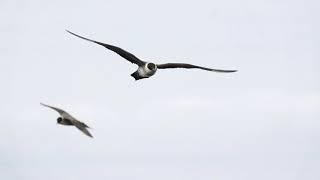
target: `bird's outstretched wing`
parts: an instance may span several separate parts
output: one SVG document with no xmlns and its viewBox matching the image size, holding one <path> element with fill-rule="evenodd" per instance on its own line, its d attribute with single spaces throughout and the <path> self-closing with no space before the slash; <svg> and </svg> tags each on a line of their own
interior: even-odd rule
<svg viewBox="0 0 320 180">
<path fill-rule="evenodd" d="M 145 64 L 145 62 L 141 60 L 132 54 L 116 46 L 111 45 L 103 43 L 93 40 L 83 37 L 74 33 L 70 31 L 66 30 L 69 33 L 75 36 L 88 41 L 98 44 L 105 47 L 106 48 L 116 53 L 130 62 L 136 64 L 140 66 L 141 65 Z"/>
<path fill-rule="evenodd" d="M 88 136 L 92 138 L 93 138 L 93 137 L 87 129 L 88 128 L 89 128 L 86 124 L 74 119 L 73 118 L 72 122 L 74 126 L 75 126 L 81 131 Z"/>
<path fill-rule="evenodd" d="M 157 68 L 160 69 L 177 68 L 185 68 L 189 69 L 192 68 L 196 68 L 209 71 L 217 72 L 228 73 L 235 72 L 238 70 L 228 70 L 214 69 L 198 66 L 190 64 L 180 63 L 167 63 L 165 64 L 157 64 Z"/>
<path fill-rule="evenodd" d="M 64 114 L 68 114 L 68 113 L 61 109 L 51 106 L 41 103 L 40 104 L 46 107 L 48 107 L 58 112 L 60 115 Z"/>
<path fill-rule="evenodd" d="M 60 114 L 61 117 L 68 119 L 74 119 L 74 117 L 73 117 L 67 112 L 61 109 L 51 106 L 41 103 L 40 104 L 44 106 L 52 109 L 56 111 Z"/>
</svg>

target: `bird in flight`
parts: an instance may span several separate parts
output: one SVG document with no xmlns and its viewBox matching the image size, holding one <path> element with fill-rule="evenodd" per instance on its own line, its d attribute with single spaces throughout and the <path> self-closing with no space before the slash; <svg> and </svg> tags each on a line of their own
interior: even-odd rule
<svg viewBox="0 0 320 180">
<path fill-rule="evenodd" d="M 41 103 L 40 104 L 44 106 L 52 109 L 56 111 L 60 114 L 60 117 L 57 118 L 57 123 L 63 125 L 68 125 L 77 127 L 78 129 L 88 136 L 92 138 L 93 137 L 87 129 L 87 128 L 91 128 L 84 123 L 76 119 L 70 115 L 70 114 L 63 110 L 58 108 L 54 107 Z"/>
<path fill-rule="evenodd" d="M 144 78 L 148 78 L 152 76 L 156 73 L 157 69 L 162 69 L 181 68 L 185 68 L 189 69 L 194 68 L 210 71 L 224 73 L 230 73 L 238 71 L 236 70 L 229 70 L 213 69 L 185 63 L 174 63 L 156 64 L 152 62 L 146 62 L 141 60 L 134 55 L 116 46 L 115 46 L 108 44 L 103 43 L 83 37 L 74 33 L 70 31 L 66 30 L 69 33 L 80 38 L 100 45 L 116 53 L 122 57 L 130 62 L 135 64 L 138 65 L 138 69 L 133 73 L 131 75 L 135 80 L 139 80 Z"/>
</svg>

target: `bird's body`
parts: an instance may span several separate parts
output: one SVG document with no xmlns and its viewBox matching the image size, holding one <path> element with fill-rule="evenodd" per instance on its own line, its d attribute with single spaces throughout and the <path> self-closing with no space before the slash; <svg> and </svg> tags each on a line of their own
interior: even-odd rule
<svg viewBox="0 0 320 180">
<path fill-rule="evenodd" d="M 137 71 L 136 71 L 132 74 L 130 75 L 133 77 L 137 80 L 150 77 L 156 73 L 157 69 L 156 65 L 152 63 L 146 63 L 145 65 L 141 66 L 138 67 Z M 148 65 L 154 67 L 156 68 L 152 68 L 148 67 Z"/>
<path fill-rule="evenodd" d="M 63 125 L 71 125 L 72 127 L 73 124 L 71 120 L 64 118 L 59 119 L 58 117 L 57 123 Z"/>
<path fill-rule="evenodd" d="M 208 71 L 218 72 L 227 73 L 236 72 L 236 70 L 226 70 L 214 69 L 183 63 L 175 63 L 157 64 L 150 62 L 146 62 L 141 60 L 134 55 L 116 46 L 115 46 L 108 44 L 103 43 L 83 37 L 67 30 L 69 33 L 80 38 L 100 45 L 116 53 L 122 57 L 130 62 L 135 64 L 138 65 L 138 70 L 131 74 L 131 76 L 137 80 L 151 77 L 152 76 L 156 73 L 157 69 L 161 69 L 182 68 L 188 68 L 186 69 L 195 68 L 200 69 Z"/>
<path fill-rule="evenodd" d="M 58 108 L 41 103 L 40 104 L 44 106 L 52 109 L 56 111 L 60 114 L 60 117 L 57 118 L 57 123 L 61 125 L 71 126 L 75 126 L 77 128 L 85 134 L 90 137 L 93 137 L 87 129 L 90 126 L 88 126 L 84 123 L 71 116 L 70 114 L 63 110 Z"/>
</svg>

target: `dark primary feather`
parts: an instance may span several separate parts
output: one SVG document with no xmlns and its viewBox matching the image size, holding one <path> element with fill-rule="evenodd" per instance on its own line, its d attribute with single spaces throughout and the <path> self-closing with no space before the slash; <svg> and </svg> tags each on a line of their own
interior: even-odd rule
<svg viewBox="0 0 320 180">
<path fill-rule="evenodd" d="M 159 69 L 177 68 L 185 68 L 189 69 L 192 68 L 196 68 L 205 70 L 210 71 L 218 72 L 229 73 L 238 71 L 236 70 L 228 70 L 214 69 L 198 66 L 190 64 L 180 63 L 168 63 L 164 64 L 158 64 L 157 67 Z"/>
<path fill-rule="evenodd" d="M 82 39 L 98 44 L 105 47 L 106 48 L 116 53 L 130 62 L 138 65 L 142 65 L 146 63 L 145 62 L 141 60 L 132 54 L 116 46 L 111 45 L 103 43 L 93 40 L 83 37 L 67 30 L 65 30 L 69 33 Z"/>
<path fill-rule="evenodd" d="M 56 111 L 60 114 L 62 114 L 66 113 L 64 110 L 51 106 L 41 103 L 40 104 L 46 107 L 48 107 Z"/>
<path fill-rule="evenodd" d="M 92 138 L 93 138 L 93 137 L 87 129 L 88 128 L 89 128 L 87 125 L 79 121 L 75 120 L 72 121 L 74 125 L 75 126 L 81 131 L 88 136 Z"/>
</svg>

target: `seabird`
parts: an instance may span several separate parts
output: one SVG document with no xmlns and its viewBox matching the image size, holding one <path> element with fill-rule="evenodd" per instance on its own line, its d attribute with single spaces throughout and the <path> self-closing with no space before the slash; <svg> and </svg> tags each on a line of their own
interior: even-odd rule
<svg viewBox="0 0 320 180">
<path fill-rule="evenodd" d="M 70 115 L 70 114 L 63 110 L 58 108 L 54 107 L 41 103 L 40 104 L 44 106 L 52 109 L 56 111 L 60 114 L 60 117 L 58 117 L 57 122 L 58 124 L 65 125 L 69 125 L 77 127 L 78 129 L 88 136 L 92 138 L 93 137 L 87 129 L 87 128 L 91 128 L 84 123 L 76 119 Z"/>
<path fill-rule="evenodd" d="M 131 75 L 135 80 L 139 80 L 144 78 L 148 78 L 155 74 L 157 70 L 157 69 L 161 69 L 182 68 L 188 68 L 186 69 L 196 68 L 204 70 L 216 72 L 227 73 L 235 72 L 238 70 L 229 70 L 213 69 L 185 63 L 174 63 L 156 64 L 152 62 L 146 62 L 141 60 L 134 55 L 116 46 L 115 46 L 108 44 L 103 43 L 83 37 L 67 30 L 65 30 L 69 33 L 80 38 L 100 45 L 116 53 L 122 57 L 130 62 L 139 66 L 137 70 L 133 73 Z"/>
</svg>

